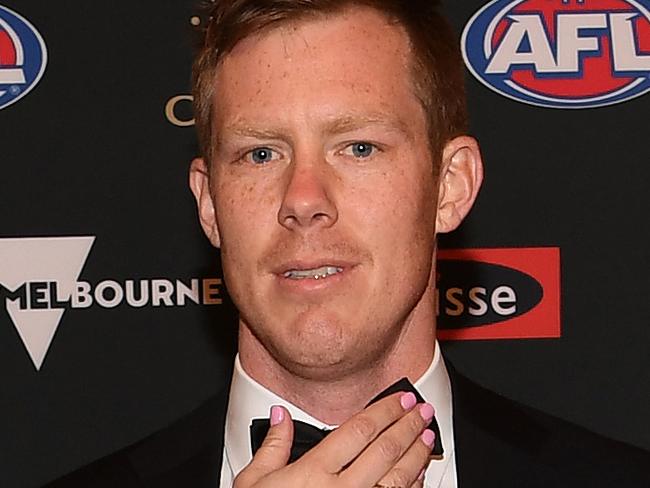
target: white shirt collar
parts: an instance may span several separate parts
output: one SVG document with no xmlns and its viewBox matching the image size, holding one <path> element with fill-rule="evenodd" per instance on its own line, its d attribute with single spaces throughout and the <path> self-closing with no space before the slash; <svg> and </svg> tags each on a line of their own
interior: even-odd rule
<svg viewBox="0 0 650 488">
<path fill-rule="evenodd" d="M 329 428 L 333 427 L 319 421 L 296 406 L 285 400 L 258 383 L 244 371 L 237 355 L 235 361 L 225 427 L 224 450 L 224 470 L 227 463 L 233 476 L 239 473 L 252 459 L 249 429 L 252 418 L 268 418 L 270 407 L 274 405 L 282 405 L 289 411 L 293 419 L 309 423 L 319 428 Z M 439 346 L 436 341 L 434 356 L 431 364 L 424 374 L 413 384 L 426 401 L 434 406 L 441 434 L 444 452 L 443 459 L 432 461 L 426 473 L 426 487 L 448 486 L 441 483 L 443 479 L 453 476 L 455 487 L 455 463 L 450 463 L 454 456 L 451 388 L 445 365 L 441 355 Z"/>
</svg>

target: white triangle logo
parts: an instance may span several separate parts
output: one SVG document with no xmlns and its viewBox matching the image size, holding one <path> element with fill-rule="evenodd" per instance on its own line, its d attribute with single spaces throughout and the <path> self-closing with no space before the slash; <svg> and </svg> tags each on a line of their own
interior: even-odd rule
<svg viewBox="0 0 650 488">
<path fill-rule="evenodd" d="M 95 239 L 94 235 L 81 237 L 17 238 L 0 239 L 0 285 L 12 293 L 29 282 L 56 282 L 58 293 L 58 301 L 64 302 L 69 300 Z M 0 307 L 5 307 L 36 369 L 40 369 L 64 312 L 63 308 L 21 309 L 20 300 L 7 297 Z"/>
</svg>

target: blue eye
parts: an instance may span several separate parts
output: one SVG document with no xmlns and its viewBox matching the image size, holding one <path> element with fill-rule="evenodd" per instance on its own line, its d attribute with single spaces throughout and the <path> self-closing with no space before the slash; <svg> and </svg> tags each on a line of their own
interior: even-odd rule
<svg viewBox="0 0 650 488">
<path fill-rule="evenodd" d="M 369 143 L 363 142 L 359 142 L 351 145 L 352 153 L 356 158 L 366 158 L 372 155 L 375 149 L 375 146 Z"/>
<path fill-rule="evenodd" d="M 257 148 L 253 150 L 249 153 L 252 160 L 255 164 L 263 164 L 268 162 L 274 159 L 274 150 L 264 147 L 260 147 L 262 148 Z"/>
</svg>

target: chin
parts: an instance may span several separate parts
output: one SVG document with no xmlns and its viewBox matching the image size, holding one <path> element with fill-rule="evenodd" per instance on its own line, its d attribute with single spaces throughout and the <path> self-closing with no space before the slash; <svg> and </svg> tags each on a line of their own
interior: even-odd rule
<svg viewBox="0 0 650 488">
<path fill-rule="evenodd" d="M 286 330 L 286 335 L 282 338 L 276 337 L 273 354 L 281 365 L 295 375 L 313 380 L 331 380 L 338 376 L 344 377 L 351 372 L 361 369 L 380 357 L 384 349 L 382 345 L 384 341 L 376 335 L 377 331 L 373 331 L 373 341 L 368 340 L 360 330 L 352 328 L 352 324 L 359 325 L 359 321 L 343 321 L 312 317 L 308 320 L 302 320 L 294 321 L 293 326 Z"/>
</svg>

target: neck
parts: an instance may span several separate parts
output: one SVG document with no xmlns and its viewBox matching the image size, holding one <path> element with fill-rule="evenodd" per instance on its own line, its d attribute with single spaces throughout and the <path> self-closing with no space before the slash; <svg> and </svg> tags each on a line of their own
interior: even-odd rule
<svg viewBox="0 0 650 488">
<path fill-rule="evenodd" d="M 244 323 L 240 322 L 239 352 L 242 368 L 256 381 L 279 396 L 300 408 L 313 417 L 329 425 L 339 425 L 364 408 L 369 401 L 381 391 L 405 376 L 413 383 L 419 379 L 428 368 L 433 358 L 435 343 L 435 313 L 433 288 L 431 281 L 421 299 L 402 324 L 401 332 L 393 343 L 380 358 L 370 364 L 363 365 L 343 374 L 333 371 L 331 376 L 321 375 L 317 378 L 296 375 L 280 364 L 251 332 Z"/>
</svg>

